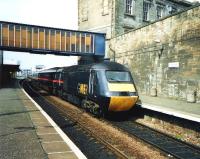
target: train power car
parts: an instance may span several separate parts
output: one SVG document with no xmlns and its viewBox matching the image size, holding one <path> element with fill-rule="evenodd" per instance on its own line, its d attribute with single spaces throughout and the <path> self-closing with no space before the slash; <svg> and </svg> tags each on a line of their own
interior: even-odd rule
<svg viewBox="0 0 200 159">
<path fill-rule="evenodd" d="M 138 94 L 133 80 L 131 74 L 127 68 L 122 65 L 115 62 L 104 61 L 104 62 L 90 64 L 84 65 L 79 65 L 68 67 L 62 68 L 57 75 L 55 80 L 59 82 L 57 89 L 54 87 L 57 91 L 60 96 L 71 102 L 81 106 L 86 109 L 87 109 L 94 114 L 99 115 L 103 115 L 110 111 L 114 112 L 125 111 L 129 110 L 134 106 L 138 99 Z"/>
<path fill-rule="evenodd" d="M 59 96 L 67 100 L 68 101 L 81 106 L 94 114 L 102 116 L 108 112 L 114 112 L 127 111 L 131 109 L 136 103 L 138 99 L 138 94 L 131 74 L 128 69 L 119 63 L 107 61 L 103 61 L 103 62 L 88 64 L 71 66 L 69 67 L 55 68 L 44 70 L 38 73 L 38 80 L 39 86 L 49 92 Z"/>
</svg>

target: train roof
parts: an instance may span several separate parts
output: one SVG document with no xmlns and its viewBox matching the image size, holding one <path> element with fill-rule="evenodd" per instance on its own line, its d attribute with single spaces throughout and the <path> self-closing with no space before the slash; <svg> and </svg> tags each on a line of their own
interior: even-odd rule
<svg viewBox="0 0 200 159">
<path fill-rule="evenodd" d="M 64 68 L 64 72 L 68 72 L 76 70 L 77 71 L 92 70 L 92 69 L 99 70 L 108 70 L 123 71 L 129 71 L 128 68 L 127 68 L 121 64 L 115 62 L 105 61 L 104 62 L 94 63 L 86 65 L 77 65 Z"/>
<path fill-rule="evenodd" d="M 50 73 L 55 72 L 59 69 L 61 68 L 59 67 L 53 67 L 55 68 L 46 69 L 39 72 L 38 71 L 39 75 L 41 73 Z"/>
</svg>

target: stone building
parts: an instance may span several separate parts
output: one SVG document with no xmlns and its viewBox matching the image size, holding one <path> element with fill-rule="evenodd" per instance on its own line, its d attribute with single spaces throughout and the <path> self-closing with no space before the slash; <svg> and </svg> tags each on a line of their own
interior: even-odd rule
<svg viewBox="0 0 200 159">
<path fill-rule="evenodd" d="M 115 57 L 116 61 L 125 65 L 130 69 L 134 78 L 140 95 L 155 96 L 179 100 L 200 103 L 200 31 L 200 5 L 191 8 L 152 23 L 149 25 L 138 28 L 125 34 L 116 36 L 110 40 L 110 47 L 115 53 Z"/>
<path fill-rule="evenodd" d="M 134 78 L 140 95 L 145 96 L 155 96 L 200 103 L 200 29 L 200 5 L 194 6 L 189 2 L 178 0 L 120 0 L 103 0 L 99 1 L 87 0 L 79 0 L 79 30 L 85 30 L 94 31 L 107 33 L 107 41 L 106 46 L 108 54 L 107 56 L 129 67 Z"/>
<path fill-rule="evenodd" d="M 82 30 L 94 31 L 98 32 L 102 32 L 107 34 L 107 39 L 131 30 L 139 27 L 140 26 L 145 25 L 159 19 L 191 6 L 193 4 L 184 0 L 100 0 L 96 1 L 92 0 L 78 0 L 79 20 L 78 19 L 79 25 L 79 29 Z"/>
</svg>

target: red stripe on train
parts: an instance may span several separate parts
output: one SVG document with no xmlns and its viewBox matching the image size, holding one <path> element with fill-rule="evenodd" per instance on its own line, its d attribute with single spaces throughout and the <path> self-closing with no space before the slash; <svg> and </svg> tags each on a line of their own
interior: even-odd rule
<svg viewBox="0 0 200 159">
<path fill-rule="evenodd" d="M 64 83 L 64 81 L 62 80 L 53 80 L 54 83 Z"/>
<path fill-rule="evenodd" d="M 38 80 L 48 81 L 53 82 L 53 80 L 46 78 L 38 78 Z"/>
</svg>

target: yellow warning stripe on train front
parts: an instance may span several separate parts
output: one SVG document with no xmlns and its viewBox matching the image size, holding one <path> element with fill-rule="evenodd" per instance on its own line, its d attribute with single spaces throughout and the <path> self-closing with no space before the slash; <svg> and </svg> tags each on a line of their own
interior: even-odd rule
<svg viewBox="0 0 200 159">
<path fill-rule="evenodd" d="M 136 91 L 134 85 L 133 84 L 125 83 L 108 83 L 108 87 L 109 91 L 120 92 L 135 92 Z"/>
</svg>

